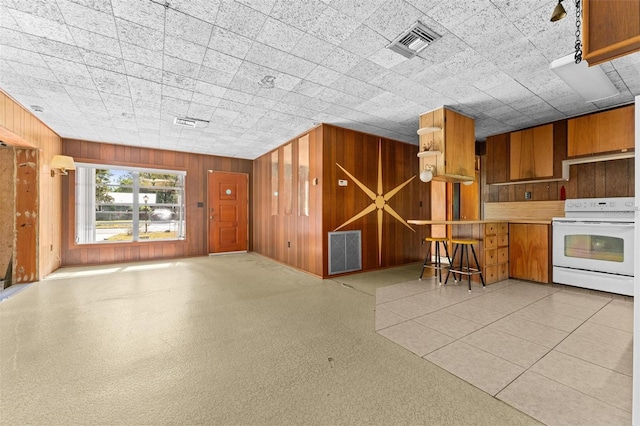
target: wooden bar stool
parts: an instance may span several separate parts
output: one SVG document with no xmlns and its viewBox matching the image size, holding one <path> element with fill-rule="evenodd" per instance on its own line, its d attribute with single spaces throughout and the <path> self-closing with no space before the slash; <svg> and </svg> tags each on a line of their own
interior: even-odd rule
<svg viewBox="0 0 640 426">
<path fill-rule="evenodd" d="M 438 279 L 438 284 L 442 284 L 441 272 L 443 268 L 448 268 L 451 263 L 451 259 L 448 252 L 447 243 L 448 239 L 444 237 L 425 237 L 423 240 L 429 244 L 428 250 L 419 279 L 422 280 L 423 275 L 425 268 L 435 269 L 435 274 Z M 446 266 L 442 264 L 440 252 L 440 243 L 443 243 L 444 248 L 448 263 Z M 431 253 L 433 245 L 432 243 L 435 243 L 435 261 L 432 260 Z"/>
<path fill-rule="evenodd" d="M 450 267 L 445 280 L 445 286 L 451 273 L 454 273 L 454 281 L 455 279 L 455 274 L 464 275 L 468 275 L 468 280 L 469 292 L 471 292 L 471 275 L 479 275 L 483 288 L 485 288 L 485 283 L 473 245 L 478 243 L 478 241 L 469 239 L 452 239 L 452 244 L 454 244 L 454 250 L 452 258 L 455 263 L 457 251 L 460 250 L 460 258 L 458 267 L 456 268 L 454 264 Z M 470 247 L 475 264 L 475 268 L 471 266 L 469 260 L 469 249 Z"/>
</svg>

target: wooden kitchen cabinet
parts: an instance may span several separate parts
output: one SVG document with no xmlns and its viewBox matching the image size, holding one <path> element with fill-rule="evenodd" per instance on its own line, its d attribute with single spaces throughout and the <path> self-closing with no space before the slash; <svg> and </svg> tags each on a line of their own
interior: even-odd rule
<svg viewBox="0 0 640 426">
<path fill-rule="evenodd" d="M 420 128 L 431 128 L 438 129 L 426 134 L 420 135 L 420 152 L 431 151 L 441 152 L 439 154 L 420 158 L 420 170 L 424 169 L 427 164 L 435 166 L 433 181 L 458 182 L 474 180 L 475 174 L 475 121 L 471 118 L 443 107 L 420 115 Z"/>
<path fill-rule="evenodd" d="M 543 125 L 532 128 L 510 133 L 510 180 L 534 179 L 539 178 L 551 178 L 553 175 L 553 124 Z"/>
<path fill-rule="evenodd" d="M 514 132 L 487 137 L 486 144 L 486 184 L 493 184 L 520 183 L 524 181 L 549 180 L 562 180 L 562 162 L 567 156 L 567 120 L 560 120 L 549 124 Z"/>
<path fill-rule="evenodd" d="M 549 225 L 543 224 L 512 224 L 509 225 L 509 274 L 511 278 L 515 278 L 522 279 L 544 283 L 550 283 L 550 239 Z"/>
<path fill-rule="evenodd" d="M 582 0 L 583 12 L 582 34 L 583 50 L 583 58 L 588 62 L 590 66 L 602 63 L 627 54 L 640 50 L 640 0 Z"/>
<path fill-rule="evenodd" d="M 484 240 L 483 273 L 483 277 L 488 285 L 509 278 L 509 228 L 506 222 L 499 223 L 489 223 L 484 226 Z"/>
<path fill-rule="evenodd" d="M 487 137 L 486 142 L 486 152 L 484 169 L 486 173 L 486 183 L 489 184 L 505 183 L 509 181 L 509 133 L 505 133 L 498 135 Z"/>
<path fill-rule="evenodd" d="M 598 154 L 624 151 L 634 149 L 635 143 L 634 137 L 635 128 L 634 119 L 635 109 L 634 105 L 627 106 L 574 118 L 568 120 L 567 153 L 569 157 L 577 157 Z"/>
</svg>

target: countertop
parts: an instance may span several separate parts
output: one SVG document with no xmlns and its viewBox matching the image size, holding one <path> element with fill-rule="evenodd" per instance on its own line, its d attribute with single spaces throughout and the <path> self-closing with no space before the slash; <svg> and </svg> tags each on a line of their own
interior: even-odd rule
<svg viewBox="0 0 640 426">
<path fill-rule="evenodd" d="M 544 224 L 549 225 L 553 222 L 550 220 L 533 220 L 529 219 L 519 220 L 503 220 L 499 219 L 487 220 L 430 220 L 412 219 L 408 219 L 407 222 L 414 225 L 463 225 L 476 224 L 499 223 L 529 224 Z"/>
</svg>

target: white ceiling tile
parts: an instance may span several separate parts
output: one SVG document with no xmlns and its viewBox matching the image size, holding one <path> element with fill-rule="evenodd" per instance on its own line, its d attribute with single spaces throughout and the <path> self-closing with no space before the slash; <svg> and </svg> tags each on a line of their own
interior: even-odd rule
<svg viewBox="0 0 640 426">
<path fill-rule="evenodd" d="M 62 24 L 64 23 L 64 18 L 56 2 L 53 2 L 45 0 L 12 0 L 7 6 L 14 9 L 46 19 L 56 21 Z"/>
<path fill-rule="evenodd" d="M 211 49 L 216 50 L 241 59 L 245 58 L 253 43 L 252 39 L 240 35 L 216 26 L 213 29 L 210 41 L 207 46 Z"/>
<path fill-rule="evenodd" d="M 175 57 L 186 61 L 199 64 L 202 63 L 204 57 L 207 49 L 206 46 L 187 41 L 176 37 L 167 36 L 164 40 L 164 53 L 169 56 Z"/>
<path fill-rule="evenodd" d="M 162 4 L 158 4 L 150 1 L 137 1 L 133 2 L 129 0 L 111 0 L 113 11 L 115 17 L 124 19 L 152 29 L 163 30 L 165 23 L 165 9 Z"/>
<path fill-rule="evenodd" d="M 324 86 L 307 80 L 301 80 L 292 90 L 293 92 L 310 97 L 314 97 L 321 91 L 324 89 Z"/>
<path fill-rule="evenodd" d="M 307 33 L 305 33 L 298 41 L 291 53 L 302 58 L 316 63 L 320 63 L 334 50 L 336 46 Z"/>
<path fill-rule="evenodd" d="M 114 16 L 110 13 L 104 13 L 92 8 L 89 8 L 67 0 L 56 0 L 59 7 L 66 22 L 73 22 L 73 26 L 98 33 L 113 38 L 117 37 Z"/>
<path fill-rule="evenodd" d="M 195 103 L 201 104 L 208 105 L 212 107 L 216 107 L 220 101 L 222 99 L 215 97 L 196 92 L 194 92 L 192 98 L 192 102 Z"/>
<path fill-rule="evenodd" d="M 266 15 L 258 11 L 233 0 L 221 0 L 221 4 L 216 19 L 216 26 L 220 27 L 249 38 L 255 38 L 263 26 L 267 17 Z"/>
<path fill-rule="evenodd" d="M 163 34 L 161 31 L 152 29 L 133 22 L 128 21 L 124 19 L 117 18 L 116 21 L 118 37 L 121 42 L 131 44 L 153 50 L 162 50 L 163 46 Z"/>
<path fill-rule="evenodd" d="M 127 62 L 135 63 L 149 67 L 158 69 L 162 69 L 163 59 L 163 55 L 161 50 L 152 50 L 139 46 L 123 42 L 120 45 L 123 58 L 125 62 L 125 67 Z"/>
<path fill-rule="evenodd" d="M 191 102 L 181 99 L 172 98 L 168 96 L 162 96 L 162 114 L 171 116 L 175 116 L 184 117 L 187 113 Z"/>
<path fill-rule="evenodd" d="M 245 93 L 237 90 L 227 89 L 222 96 L 223 99 L 235 102 L 239 104 L 246 104 L 250 103 L 254 96 L 252 93 Z M 225 105 L 224 102 L 221 106 Z"/>
<path fill-rule="evenodd" d="M 362 23 L 366 22 L 369 16 L 375 12 L 382 4 L 386 0 L 333 0 L 330 4 L 331 7 L 351 17 L 356 19 Z"/>
<path fill-rule="evenodd" d="M 227 89 L 223 87 L 212 84 L 199 80 L 195 83 L 194 91 L 204 95 L 211 96 L 216 98 L 220 98 L 223 96 Z"/>
<path fill-rule="evenodd" d="M 354 30 L 360 26 L 360 22 L 332 8 L 326 8 L 317 18 L 306 31 L 330 43 L 338 45 L 347 40 Z"/>
<path fill-rule="evenodd" d="M 390 42 L 397 37 L 423 16 L 422 12 L 403 0 L 390 0 L 383 3 L 374 13 L 370 15 L 366 22 L 369 27 L 386 37 Z"/>
<path fill-rule="evenodd" d="M 193 90 L 196 84 L 196 80 L 192 78 L 179 74 L 175 74 L 167 71 L 163 71 L 162 75 L 163 75 L 162 81 L 163 85 L 181 89 L 189 90 Z"/>
<path fill-rule="evenodd" d="M 237 58 L 211 49 L 207 49 L 202 65 L 217 70 L 227 73 L 231 74 L 235 74 L 241 65 L 243 61 Z"/>
<path fill-rule="evenodd" d="M 454 2 L 446 1 L 442 1 L 426 13 L 426 15 L 450 30 L 460 24 L 479 14 L 482 10 L 490 6 L 491 4 L 489 0 L 467 0 L 463 2 L 458 1 Z"/>
<path fill-rule="evenodd" d="M 80 50 L 86 65 L 91 67 L 100 68 L 124 74 L 125 73 L 124 62 L 121 58 L 103 54 L 98 52 L 85 50 Z M 118 54 L 120 52 L 113 52 Z"/>
<path fill-rule="evenodd" d="M 195 63 L 190 62 L 177 58 L 171 56 L 165 55 L 163 59 L 163 71 L 192 79 L 194 79 L 198 76 L 200 65 Z"/>
<path fill-rule="evenodd" d="M 283 74 L 284 73 L 300 78 L 305 78 L 315 67 L 316 69 L 316 64 L 312 62 L 306 60 L 290 54 L 286 54 L 280 58 L 281 60 L 274 69 L 280 70 Z"/>
<path fill-rule="evenodd" d="M 156 82 L 162 82 L 162 70 L 157 68 L 133 62 L 127 61 L 125 59 L 125 67 L 128 75 Z"/>
<path fill-rule="evenodd" d="M 287 54 L 284 52 L 258 42 L 254 42 L 251 48 L 244 59 L 249 62 L 273 69 L 277 69 L 277 67 L 282 61 Z"/>
<path fill-rule="evenodd" d="M 19 26 L 22 32 L 39 37 L 47 38 L 56 41 L 68 44 L 73 44 L 73 38 L 68 28 L 63 24 L 53 20 L 17 10 L 10 10 L 11 15 L 19 22 Z"/>
<path fill-rule="evenodd" d="M 226 86 L 231 84 L 234 79 L 234 74 L 224 72 L 203 66 L 201 66 L 197 79 L 208 83 L 217 85 L 222 86 Z"/>
<path fill-rule="evenodd" d="M 191 16 L 212 24 L 214 23 L 220 6 L 220 0 L 209 0 L 205 2 L 200 2 L 189 0 L 172 0 L 170 3 L 170 7 Z"/>
<path fill-rule="evenodd" d="M 271 10 L 270 16 L 276 19 L 280 20 L 301 30 L 305 31 L 314 24 L 316 20 L 323 12 L 327 8 L 327 4 L 312 0 L 299 0 L 295 1 L 287 0 L 278 0 Z"/>
<path fill-rule="evenodd" d="M 341 74 L 337 72 L 327 68 L 323 66 L 318 66 L 312 70 L 305 78 L 310 81 L 324 86 L 329 86 L 339 78 Z"/>
<path fill-rule="evenodd" d="M 266 15 L 268 15 L 276 2 L 276 0 L 237 0 L 238 2 L 243 4 L 251 8 L 259 11 Z"/>
<path fill-rule="evenodd" d="M 274 19 L 269 17 L 265 21 L 263 26 L 256 38 L 257 41 L 282 51 L 286 52 L 290 52 L 295 46 L 304 34 L 304 32 L 283 22 Z"/>
<path fill-rule="evenodd" d="M 3 46 L 0 50 L 0 57 L 4 60 L 11 60 L 17 64 L 21 64 L 21 63 L 33 66 L 42 66 L 44 60 L 41 55 L 35 52 L 30 51 L 10 46 Z"/>
<path fill-rule="evenodd" d="M 90 67 L 88 69 L 99 91 L 113 94 L 128 93 L 128 83 L 125 75 L 98 68 Z"/>
<path fill-rule="evenodd" d="M 345 73 L 364 58 L 360 57 L 341 48 L 337 47 L 326 57 L 322 64 L 324 66 L 340 73 Z"/>
<path fill-rule="evenodd" d="M 409 60 L 408 59 L 397 53 L 390 50 L 386 48 L 382 48 L 374 53 L 368 56 L 368 60 L 379 65 L 388 69 L 392 68 Z"/>
<path fill-rule="evenodd" d="M 385 47 L 389 44 L 388 40 L 378 33 L 371 29 L 367 25 L 363 24 L 353 30 L 349 37 L 340 44 L 340 47 L 352 53 L 365 58 Z"/>
<path fill-rule="evenodd" d="M 167 9 L 166 14 L 165 34 L 176 37 L 182 38 L 191 42 L 205 46 L 209 43 L 213 27 L 213 25 L 171 9 Z"/>
</svg>

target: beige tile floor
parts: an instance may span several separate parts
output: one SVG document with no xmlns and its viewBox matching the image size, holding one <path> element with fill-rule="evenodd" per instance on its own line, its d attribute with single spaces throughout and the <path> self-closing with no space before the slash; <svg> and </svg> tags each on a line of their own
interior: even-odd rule
<svg viewBox="0 0 640 426">
<path fill-rule="evenodd" d="M 466 282 L 439 286 L 432 276 L 422 281 L 416 280 L 376 289 L 375 329 L 378 333 L 488 393 L 548 425 L 631 424 L 632 381 L 633 298 L 561 285 L 545 285 L 511 279 L 482 288 L 475 284 L 469 294 Z"/>
</svg>

